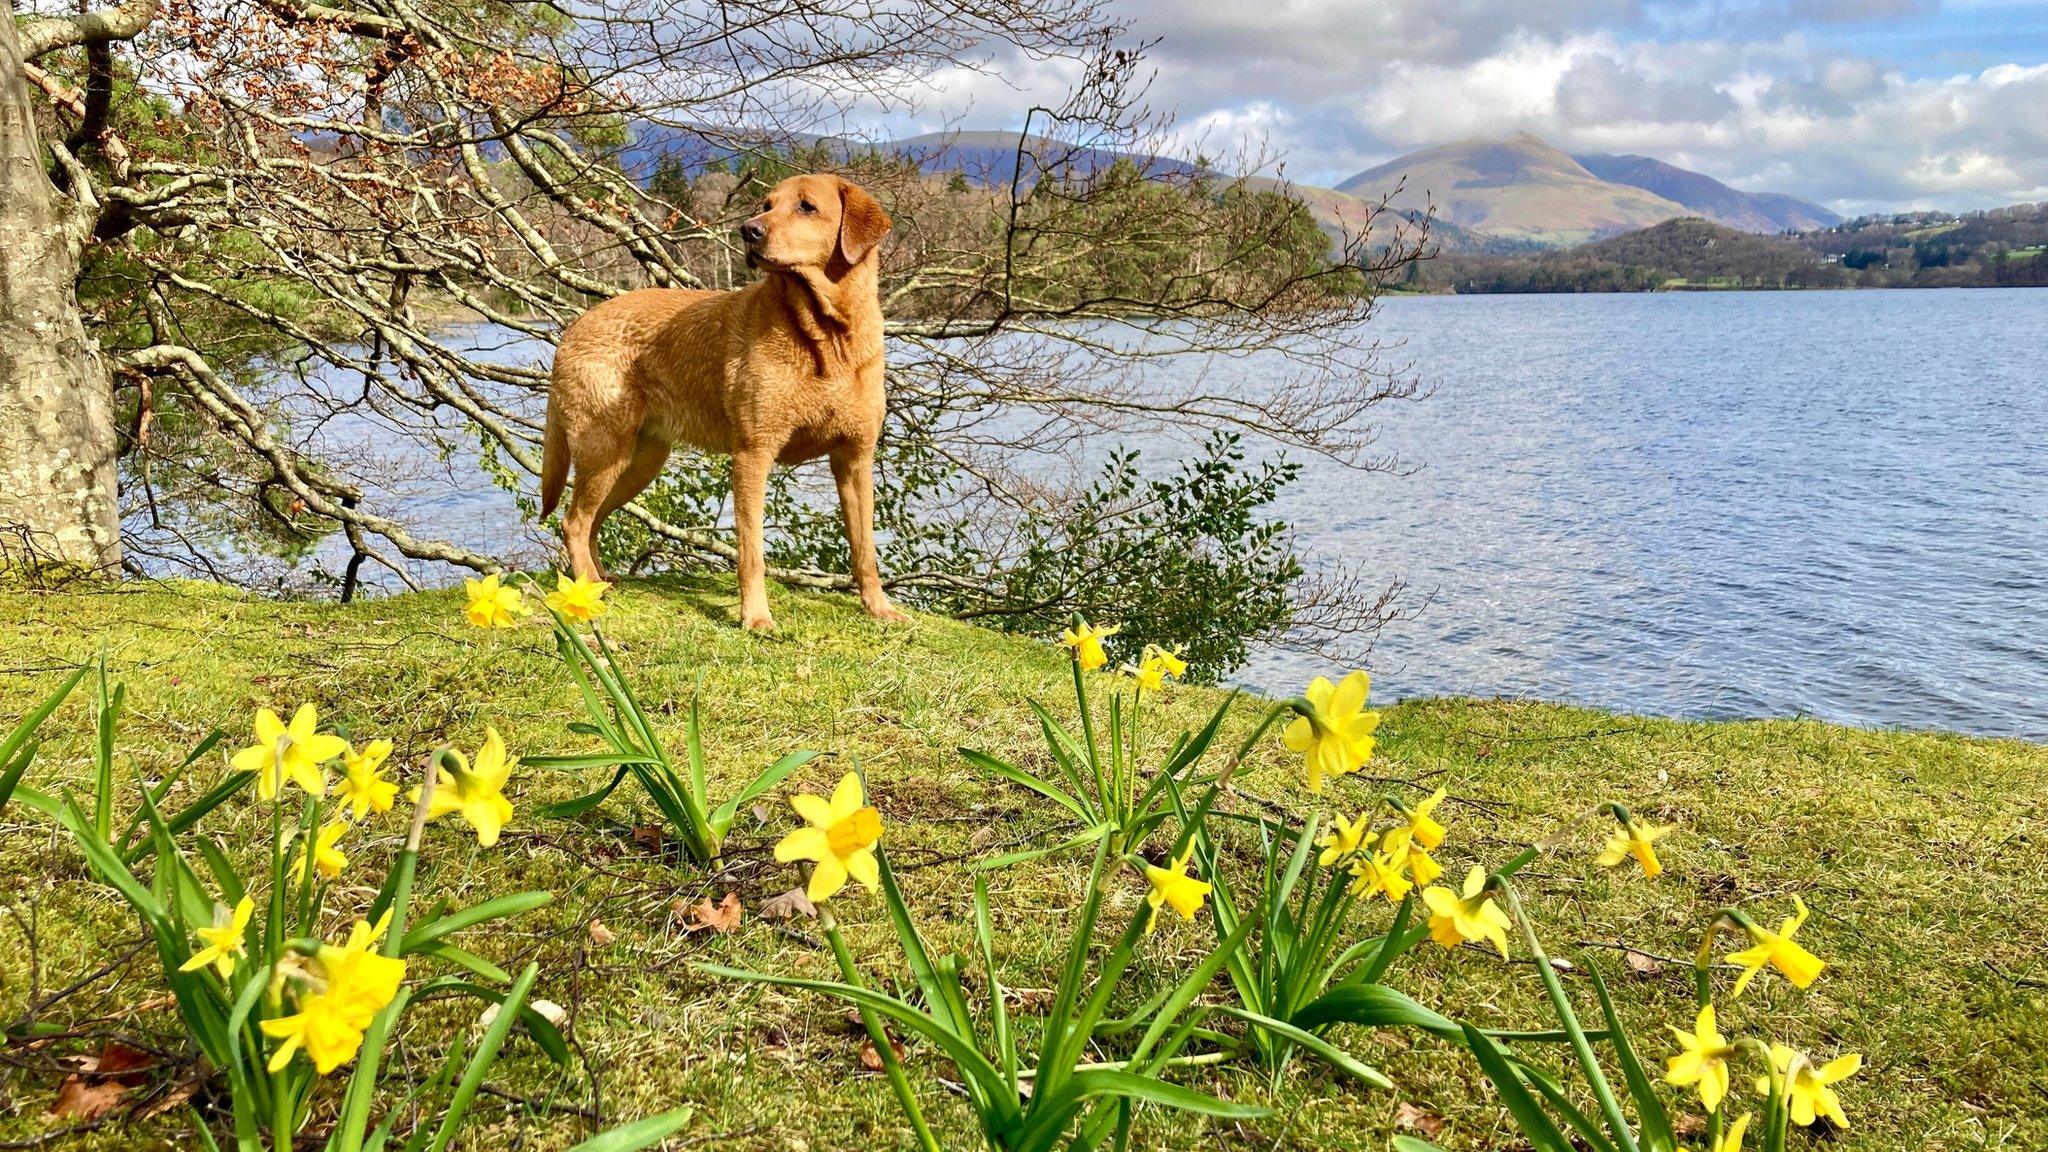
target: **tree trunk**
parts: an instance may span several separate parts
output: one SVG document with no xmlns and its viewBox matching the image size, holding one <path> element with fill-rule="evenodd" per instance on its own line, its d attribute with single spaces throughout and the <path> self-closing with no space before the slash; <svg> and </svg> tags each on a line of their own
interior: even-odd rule
<svg viewBox="0 0 2048 1152">
<path fill-rule="evenodd" d="M 90 213 L 51 184 L 37 131 L 14 18 L 0 13 L 0 568 L 49 564 L 111 572 L 120 562 L 120 529 L 117 499 L 117 439 L 109 365 L 85 330 L 75 288 L 81 257 L 91 226 Z"/>
</svg>

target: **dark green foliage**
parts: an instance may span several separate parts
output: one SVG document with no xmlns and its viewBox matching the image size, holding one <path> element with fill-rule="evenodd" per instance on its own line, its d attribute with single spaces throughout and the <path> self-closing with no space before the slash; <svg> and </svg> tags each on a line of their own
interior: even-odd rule
<svg viewBox="0 0 2048 1152">
<path fill-rule="evenodd" d="M 1428 263 L 1412 279 L 1421 287 L 1465 293 L 1650 291 L 1668 288 L 1988 287 L 2048 285 L 2048 263 L 2034 259 L 2048 244 L 2048 205 L 2028 204 L 1956 217 L 1945 213 L 1917 213 L 1859 218 L 1832 228 L 1797 235 L 1765 236 L 1731 229 L 1696 218 L 1680 219 L 1566 250 L 1507 256 L 1484 254 L 1447 255 Z"/>
</svg>

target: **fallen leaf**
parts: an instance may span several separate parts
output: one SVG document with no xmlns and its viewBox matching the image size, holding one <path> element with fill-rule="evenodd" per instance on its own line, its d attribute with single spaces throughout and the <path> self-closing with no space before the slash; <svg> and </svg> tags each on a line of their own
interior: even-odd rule
<svg viewBox="0 0 2048 1152">
<path fill-rule="evenodd" d="M 817 914 L 816 907 L 808 898 L 804 888 L 791 889 L 768 899 L 761 904 L 758 913 L 761 918 L 768 921 L 780 921 L 798 919 L 814 919 Z"/>
<path fill-rule="evenodd" d="M 612 943 L 616 938 L 616 933 L 611 930 L 599 920 L 593 919 L 588 924 L 587 929 L 590 940 L 596 946 L 603 947 Z"/>
<path fill-rule="evenodd" d="M 1419 1132 L 1426 1138 L 1433 1139 L 1440 1135 L 1447 1126 L 1447 1122 L 1441 1115 L 1413 1103 L 1402 1101 L 1397 1106 L 1394 1122 L 1396 1127 L 1409 1129 Z"/>
<path fill-rule="evenodd" d="M 715 906 L 708 897 L 688 909 L 683 922 L 683 929 L 687 934 L 705 930 L 721 934 L 737 930 L 743 920 L 743 912 L 737 892 L 729 892 Z"/>
<path fill-rule="evenodd" d="M 185 1106 L 194 1097 L 206 1081 L 202 1078 L 192 1078 L 176 1085 L 169 1091 L 156 1098 L 146 1107 L 137 1112 L 137 1119 L 147 1120 Z"/>
<path fill-rule="evenodd" d="M 50 1119 L 72 1118 L 81 1121 L 89 1121 L 102 1117 L 118 1108 L 128 1089 L 115 1080 L 88 1081 L 84 1076 L 72 1075 L 63 1081 L 48 1115 Z"/>
<path fill-rule="evenodd" d="M 652 855 L 661 855 L 664 847 L 663 831 L 660 825 L 637 825 L 632 829 L 631 838 L 634 845 Z"/>
<path fill-rule="evenodd" d="M 1055 997 L 1054 991 L 1050 989 L 1030 988 L 1004 988 L 1004 998 L 1007 1006 L 1014 1010 L 1028 1013 L 1043 1011 L 1050 1007 Z"/>
<path fill-rule="evenodd" d="M 1659 977 L 1664 973 L 1665 965 L 1657 958 L 1628 948 L 1624 953 L 1625 962 L 1630 971 L 1637 976 L 1646 979 Z"/>
<path fill-rule="evenodd" d="M 885 1067 L 880 1051 L 870 1038 L 862 1043 L 859 1055 L 861 1064 L 868 1072 L 882 1072 Z M 888 1042 L 895 1057 L 900 1064 L 908 1053 L 905 1046 L 892 1036 L 888 1036 Z"/>
<path fill-rule="evenodd" d="M 1704 1134 L 1707 1125 L 1704 1118 L 1686 1110 L 1671 1118 L 1674 1135 L 1681 1137 L 1690 1137 Z"/>
<path fill-rule="evenodd" d="M 117 1041 L 107 1041 L 97 1054 L 79 1056 L 69 1062 L 76 1070 L 61 1083 L 48 1115 L 51 1119 L 70 1118 L 83 1122 L 100 1118 L 119 1107 L 128 1090 L 145 1082 L 154 1060 L 150 1054 Z"/>
</svg>

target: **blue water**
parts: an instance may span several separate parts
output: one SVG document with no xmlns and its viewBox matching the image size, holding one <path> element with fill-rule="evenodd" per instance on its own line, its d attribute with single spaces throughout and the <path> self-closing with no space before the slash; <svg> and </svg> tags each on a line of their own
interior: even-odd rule
<svg viewBox="0 0 2048 1152">
<path fill-rule="evenodd" d="M 1343 562 L 1372 584 L 1405 580 L 1420 615 L 1388 624 L 1367 658 L 1378 698 L 1454 694 L 1569 700 L 1635 712 L 1698 717 L 1809 715 L 1861 725 L 1941 728 L 2048 740 L 2048 290 L 1392 297 L 1358 338 L 1387 344 L 1386 367 L 1406 366 L 1431 390 L 1427 398 L 1375 408 L 1381 448 L 1399 455 L 1409 474 L 1360 473 L 1318 458 L 1278 506 L 1306 553 Z M 446 453 L 385 460 L 375 448 L 402 442 L 349 423 L 332 425 L 325 449 L 360 465 L 361 481 L 420 530 L 533 567 L 550 563 L 555 543 L 521 522 L 511 497 L 479 473 L 471 433 L 454 430 Z M 1263 649 L 1237 677 L 1276 693 L 1337 667 L 1291 650 Z M 1162 366 L 1256 393 L 1273 389 L 1287 366 L 1260 359 Z M 485 327 L 467 334 L 481 350 L 521 362 L 545 362 L 545 348 Z M 1137 436 L 1157 464 L 1176 442 Z M 347 553 L 338 538 L 322 554 L 331 571 Z M 420 579 L 445 583 L 448 570 L 423 569 Z"/>
<path fill-rule="evenodd" d="M 1369 330 L 1435 390 L 1426 400 L 1379 409 L 1382 443 L 1418 469 L 1408 476 L 1364 475 L 1318 460 L 1281 506 L 1303 545 L 1430 595 L 1425 612 L 1385 628 L 1369 659 L 1377 695 L 1477 694 L 1568 700 L 1638 712 L 1699 717 L 1810 715 L 1860 725 L 1944 728 L 2048 740 L 2048 291 L 1945 291 L 1390 298 Z M 1250 683 L 1279 690 L 1332 667 L 1310 656 L 1265 652 L 1240 674 Z"/>
</svg>

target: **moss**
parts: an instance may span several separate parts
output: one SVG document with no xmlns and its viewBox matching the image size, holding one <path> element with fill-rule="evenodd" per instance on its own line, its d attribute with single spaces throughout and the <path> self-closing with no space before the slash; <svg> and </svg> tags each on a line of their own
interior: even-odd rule
<svg viewBox="0 0 2048 1152">
<path fill-rule="evenodd" d="M 1565 827 L 1593 800 L 1612 796 L 1679 830 L 1659 843 L 1669 871 L 1658 882 L 1588 868 L 1602 831 L 1588 825 L 1533 870 L 1525 894 L 1553 951 L 1608 970 L 1650 1057 L 1665 1054 L 1664 1024 L 1690 1021 L 1687 971 L 1647 956 L 1688 957 L 1707 916 L 1732 902 L 1773 923 L 1799 892 L 1815 910 L 1801 936 L 1831 967 L 1806 994 L 1768 977 L 1722 1011 L 1723 1027 L 1868 1060 L 1844 1093 L 1854 1129 L 1799 1146 L 1895 1150 L 2038 1147 L 2048 1072 L 2040 924 L 2048 921 L 2048 751 L 2029 744 L 1781 721 L 1687 724 L 1532 703 L 1432 699 L 1389 710 L 1375 767 L 1391 787 L 1450 787 L 1444 860 L 1455 874 Z M 480 853 L 455 825 L 432 832 L 425 893 L 461 904 L 521 888 L 554 891 L 552 905 L 468 946 L 506 964 L 541 962 L 540 995 L 570 1007 L 579 1063 L 558 1071 L 524 1048 L 499 1068 L 490 1105 L 468 1148 L 561 1148 L 587 1131 L 582 1108 L 623 1120 L 687 1102 L 700 1110 L 691 1134 L 731 1149 L 899 1148 L 909 1139 L 883 1082 L 860 1069 L 860 1037 L 840 1007 L 811 996 L 715 981 L 692 968 L 698 961 L 825 975 L 832 964 L 807 924 L 769 924 L 751 913 L 797 878 L 766 851 L 793 820 L 779 801 L 743 814 L 717 875 L 654 856 L 632 830 L 653 817 L 624 790 L 581 821 L 536 821 L 535 805 L 584 792 L 602 776 L 526 772 L 517 777 L 517 819 L 498 849 Z M 953 750 L 963 744 L 1042 763 L 1025 695 L 1071 709 L 1059 652 L 948 621 L 877 627 L 845 599 L 776 594 L 780 634 L 764 641 L 736 630 L 729 583 L 671 581 L 627 586 L 606 626 L 645 702 L 674 716 L 700 682 L 711 768 L 720 793 L 787 751 L 808 746 L 836 753 L 798 777 L 820 791 L 856 756 L 867 770 L 907 892 L 936 942 L 965 946 L 969 888 L 960 863 L 1058 832 L 1057 812 L 972 773 Z M 580 708 L 541 625 L 485 634 L 462 626 L 455 594 L 434 593 L 345 606 L 252 599 L 204 585 L 134 585 L 83 592 L 0 595 L 0 719 L 19 715 L 74 665 L 102 653 L 129 691 L 120 762 L 153 780 L 216 726 L 241 742 L 252 707 L 312 701 L 348 735 L 389 735 L 410 763 L 444 740 L 472 748 L 489 723 L 526 754 L 589 750 L 564 727 Z M 1403 1103 L 1443 1116 L 1447 1148 L 1517 1146 L 1470 1059 L 1428 1037 L 1348 1030 L 1339 1039 L 1397 1080 L 1398 1092 L 1366 1091 L 1299 1064 L 1276 1089 L 1250 1069 L 1203 1069 L 1191 1083 L 1279 1108 L 1272 1120 L 1225 1127 L 1152 1115 L 1139 1128 L 1145 1148 L 1383 1149 Z M 20 1020 L 31 1002 L 126 953 L 139 932 L 40 817 L 17 805 L 0 818 L 6 918 L 0 921 L 0 1020 Z M 49 1058 L 115 1032 L 179 1047 L 175 1018 L 155 996 L 155 960 L 146 953 L 44 1009 L 39 1020 L 77 1038 L 32 1049 L 12 1041 L 0 1077 L 0 1141 L 35 1138 L 58 1082 Z M 1052 987 L 1065 918 L 1079 900 L 1085 862 L 1050 858 L 995 875 L 991 885 L 1008 982 L 1023 990 Z M 1485 1026 L 1529 1026 L 1543 1020 L 1542 990 L 1527 966 L 1424 945 L 1391 978 L 1421 1001 Z M 31 783 L 83 786 L 89 718 L 82 698 L 53 717 Z M 414 1014 L 392 1060 L 408 1074 L 428 1068 L 474 1010 L 449 1004 Z M 62 1138 L 49 1146 L 95 1149 L 192 1147 L 181 1113 Z M 1192 927 L 1163 920 L 1134 992 L 1174 979 L 1209 940 L 1206 915 Z M 969 1117 L 941 1082 L 949 1070 L 916 1045 L 909 1062 L 941 1131 L 972 1147 Z M 897 959 L 876 900 L 854 896 L 841 910 L 876 979 L 891 979 Z M 683 933 L 673 910 L 727 890 L 740 892 L 750 919 L 730 936 Z M 1242 780 L 1249 794 L 1294 802 L 1278 740 L 1259 750 Z M 1218 696 L 1170 689 L 1156 738 L 1205 714 Z M 252 802 L 207 825 L 232 850 L 248 845 L 257 826 Z M 398 839 L 394 817 L 353 853 L 373 877 Z M 1349 778 L 1325 802 L 1355 808 L 1382 785 Z M 1361 914 L 1361 933 L 1385 919 L 1377 907 Z"/>
</svg>

